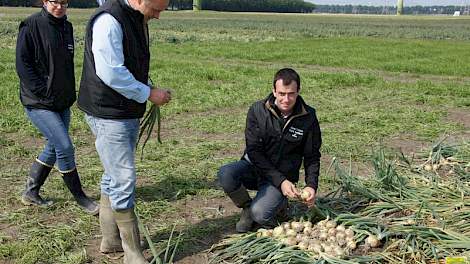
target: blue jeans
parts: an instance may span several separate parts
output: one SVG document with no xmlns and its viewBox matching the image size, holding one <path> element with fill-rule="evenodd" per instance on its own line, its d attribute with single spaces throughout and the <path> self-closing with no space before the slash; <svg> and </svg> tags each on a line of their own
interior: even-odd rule
<svg viewBox="0 0 470 264">
<path fill-rule="evenodd" d="M 96 138 L 95 145 L 97 151 L 104 169 L 101 182 L 101 192 L 109 196 L 112 209 L 117 210 L 129 209 L 134 207 L 136 178 L 135 159 L 135 150 L 139 127 L 139 119 L 103 119 L 89 115 L 85 115 L 86 120 Z"/>
<path fill-rule="evenodd" d="M 71 113 L 69 108 L 61 112 L 55 112 L 49 110 L 25 107 L 25 111 L 34 126 L 38 128 L 42 135 L 46 138 L 47 142 L 41 154 L 37 157 L 37 161 L 48 167 L 53 167 L 56 162 L 59 170 L 62 173 L 66 173 L 74 170 L 76 166 L 74 152 L 74 146 L 68 133 Z"/>
<path fill-rule="evenodd" d="M 261 225 L 267 223 L 272 219 L 273 219 L 280 208 L 287 203 L 287 198 L 282 194 L 280 190 L 267 181 L 259 183 L 258 181 L 258 177 L 255 172 L 255 167 L 249 162 L 245 160 L 242 160 L 230 163 L 223 166 L 219 169 L 218 176 L 219 183 L 227 194 L 239 189 L 243 185 L 246 189 L 258 191 L 250 206 L 250 213 L 253 220 Z"/>
</svg>

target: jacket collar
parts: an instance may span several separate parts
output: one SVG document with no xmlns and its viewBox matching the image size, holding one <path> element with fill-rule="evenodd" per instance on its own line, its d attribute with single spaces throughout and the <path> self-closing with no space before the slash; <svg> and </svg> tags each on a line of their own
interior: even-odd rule
<svg viewBox="0 0 470 264">
<path fill-rule="evenodd" d="M 301 116 L 308 113 L 307 112 L 305 105 L 306 105 L 302 97 L 299 95 L 293 109 L 293 111 L 289 118 L 289 119 L 294 117 Z M 282 117 L 281 116 L 281 112 L 275 104 L 275 98 L 272 92 L 265 100 L 265 107 L 278 118 Z"/>
<path fill-rule="evenodd" d="M 142 19 L 144 18 L 143 14 L 139 11 L 132 8 L 128 2 L 124 0 L 117 0 L 121 6 L 125 11 L 130 13 L 130 15 L 134 16 L 140 19 Z"/>
<path fill-rule="evenodd" d="M 45 7 L 42 7 L 41 14 L 43 16 L 47 18 L 50 22 L 50 23 L 59 25 L 63 25 L 67 19 L 67 17 L 66 15 L 62 16 L 64 17 L 58 18 L 49 13 Z"/>
</svg>

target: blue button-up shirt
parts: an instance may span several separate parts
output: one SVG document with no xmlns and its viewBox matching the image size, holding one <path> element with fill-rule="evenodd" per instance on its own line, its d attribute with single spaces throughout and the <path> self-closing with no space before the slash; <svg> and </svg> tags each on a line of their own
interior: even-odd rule
<svg viewBox="0 0 470 264">
<path fill-rule="evenodd" d="M 125 97 L 136 101 L 143 104 L 149 98 L 150 92 L 150 87 L 136 79 L 124 64 L 123 43 L 123 32 L 120 24 L 113 16 L 108 13 L 103 13 L 96 18 L 93 25 L 92 48 L 97 76 L 107 85 Z"/>
</svg>

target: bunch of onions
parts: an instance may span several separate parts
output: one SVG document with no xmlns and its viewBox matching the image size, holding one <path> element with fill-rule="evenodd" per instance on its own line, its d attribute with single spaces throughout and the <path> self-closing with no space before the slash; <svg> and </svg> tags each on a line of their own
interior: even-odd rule
<svg viewBox="0 0 470 264">
<path fill-rule="evenodd" d="M 136 149 L 144 134 L 145 138 L 143 141 L 141 151 L 141 159 L 143 159 L 144 148 L 150 137 L 156 123 L 157 126 L 157 140 L 161 145 L 161 136 L 160 138 L 161 130 L 161 114 L 160 107 L 157 105 L 152 103 L 150 108 L 147 112 L 142 119 L 140 123 L 140 129 L 136 146 Z"/>
<path fill-rule="evenodd" d="M 310 252 L 314 257 L 318 257 L 322 254 L 326 254 L 335 257 L 342 258 L 346 256 L 356 249 L 357 244 L 354 238 L 355 232 L 351 229 L 341 224 L 339 225 L 333 220 L 326 219 L 321 221 L 314 225 L 309 221 L 295 221 L 283 223 L 271 230 L 259 229 L 257 233 L 257 237 L 271 237 L 289 246 L 296 246 L 301 250 Z"/>
</svg>

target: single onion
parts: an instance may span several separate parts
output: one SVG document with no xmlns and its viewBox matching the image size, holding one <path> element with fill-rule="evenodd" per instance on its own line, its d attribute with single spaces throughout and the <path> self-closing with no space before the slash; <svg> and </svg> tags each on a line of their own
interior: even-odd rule
<svg viewBox="0 0 470 264">
<path fill-rule="evenodd" d="M 312 233 L 312 229 L 313 228 L 306 226 L 303 231 L 304 234 L 309 235 Z"/>
<path fill-rule="evenodd" d="M 304 224 L 304 227 L 308 227 L 312 228 L 313 225 L 312 222 L 308 221 L 306 221 L 302 224 Z"/>
<path fill-rule="evenodd" d="M 273 236 L 275 237 L 279 237 L 283 235 L 284 235 L 284 228 L 281 226 L 277 226 L 279 227 L 275 227 L 273 231 Z"/>
<path fill-rule="evenodd" d="M 288 237 L 286 241 L 288 245 L 293 246 L 297 244 L 297 242 L 295 238 L 296 237 Z"/>
<path fill-rule="evenodd" d="M 289 229 L 285 231 L 286 236 L 290 237 L 294 237 L 298 234 L 297 233 L 296 231 L 292 229 Z"/>
<path fill-rule="evenodd" d="M 270 230 L 263 231 L 262 234 L 263 237 L 272 237 L 273 235 L 273 230 L 269 229 Z"/>
<path fill-rule="evenodd" d="M 310 233 L 310 236 L 313 238 L 319 238 L 320 232 L 318 229 L 312 229 Z"/>
<path fill-rule="evenodd" d="M 366 243 L 372 247 L 373 248 L 375 248 L 379 246 L 380 244 L 380 239 L 379 241 L 375 235 L 369 235 L 366 240 Z"/>
<path fill-rule="evenodd" d="M 326 224 L 326 226 L 329 230 L 330 228 L 334 228 L 338 225 L 337 224 L 334 220 L 330 220 L 332 221 L 328 221 Z"/>
<path fill-rule="evenodd" d="M 345 255 L 345 253 L 343 249 L 339 247 L 335 247 L 334 250 L 334 254 L 335 252 L 336 257 L 341 258 Z"/>
<path fill-rule="evenodd" d="M 345 233 L 341 232 L 337 232 L 336 234 L 336 238 L 339 240 L 344 240 L 346 237 Z"/>
<path fill-rule="evenodd" d="M 301 199 L 305 201 L 309 198 L 310 194 L 307 190 L 303 190 L 301 194 Z"/>
<path fill-rule="evenodd" d="M 349 241 L 346 245 L 346 247 L 352 250 L 356 249 L 356 245 L 357 246 L 355 241 Z"/>
<path fill-rule="evenodd" d="M 336 230 L 335 228 L 329 228 L 327 232 L 329 236 L 335 236 L 337 231 Z"/>
<path fill-rule="evenodd" d="M 343 239 L 338 239 L 337 237 L 337 241 L 336 241 L 339 246 L 343 246 L 346 245 L 347 241 Z"/>
<path fill-rule="evenodd" d="M 304 250 L 306 250 L 308 248 L 308 244 L 302 241 L 298 243 L 298 245 L 299 249 Z"/>
<path fill-rule="evenodd" d="M 345 226 L 341 224 L 342 225 L 338 225 L 336 228 L 336 230 L 340 232 L 344 232 L 346 230 Z"/>
<path fill-rule="evenodd" d="M 304 227 L 302 223 L 298 222 L 294 222 L 296 221 L 292 222 L 291 225 L 292 229 L 296 231 L 296 232 L 300 232 L 302 231 Z"/>
<path fill-rule="evenodd" d="M 291 224 L 288 222 L 286 222 L 281 225 L 285 230 L 286 228 L 286 230 L 291 228 Z"/>
<path fill-rule="evenodd" d="M 323 252 L 323 249 L 321 245 L 317 243 L 313 244 L 310 244 L 308 248 L 311 252 L 312 251 L 316 253 L 320 253 Z"/>
<path fill-rule="evenodd" d="M 347 237 L 354 237 L 354 231 L 351 229 L 349 228 L 345 230 L 344 233 L 345 233 Z"/>
</svg>

